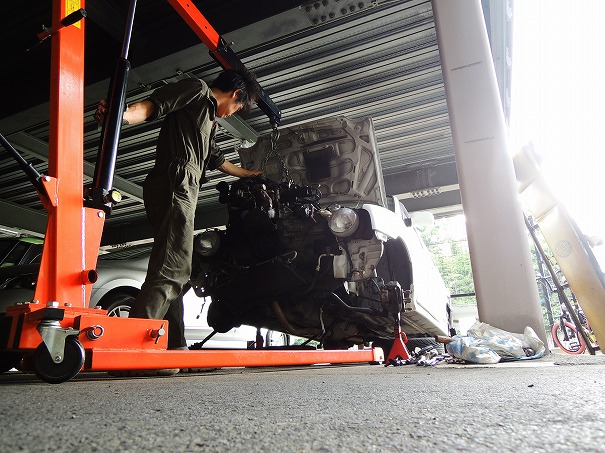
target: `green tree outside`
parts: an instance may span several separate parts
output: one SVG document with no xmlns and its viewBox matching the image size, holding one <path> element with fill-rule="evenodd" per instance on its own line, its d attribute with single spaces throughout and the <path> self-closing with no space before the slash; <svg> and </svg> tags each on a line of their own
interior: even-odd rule
<svg viewBox="0 0 605 453">
<path fill-rule="evenodd" d="M 477 303 L 474 294 L 474 285 L 470 257 L 463 216 L 456 216 L 447 218 L 436 219 L 435 223 L 429 227 L 419 228 L 419 232 L 429 251 L 452 297 L 452 303 L 458 305 L 473 305 Z"/>
</svg>

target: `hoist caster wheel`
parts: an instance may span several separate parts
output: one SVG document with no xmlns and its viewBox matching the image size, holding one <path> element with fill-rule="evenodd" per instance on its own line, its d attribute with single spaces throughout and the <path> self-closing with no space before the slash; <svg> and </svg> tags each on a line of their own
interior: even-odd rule
<svg viewBox="0 0 605 453">
<path fill-rule="evenodd" d="M 33 355 L 32 362 L 32 367 L 35 374 L 43 381 L 53 384 L 65 382 L 77 375 L 84 365 L 85 355 L 84 349 L 79 340 L 75 337 L 71 336 L 66 338 L 65 342 L 64 355 L 62 362 L 56 363 L 51 356 L 45 343 L 41 343 L 36 349 Z"/>
<path fill-rule="evenodd" d="M 23 354 L 19 352 L 0 351 L 0 374 L 7 372 L 13 368 L 17 367 L 23 358 Z"/>
</svg>

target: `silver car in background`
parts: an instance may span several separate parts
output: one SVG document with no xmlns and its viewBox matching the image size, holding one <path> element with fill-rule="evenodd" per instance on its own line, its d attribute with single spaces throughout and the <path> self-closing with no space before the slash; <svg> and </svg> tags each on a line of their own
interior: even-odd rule
<svg viewBox="0 0 605 453">
<path fill-rule="evenodd" d="M 107 310 L 109 316 L 128 317 L 133 302 L 138 293 L 145 278 L 149 259 L 150 244 L 120 249 L 99 257 L 97 265 L 98 279 L 93 285 L 89 307 L 99 306 Z M 223 333 L 217 333 L 202 345 L 206 349 L 218 348 L 243 349 L 255 346 L 258 332 L 265 346 L 282 346 L 289 345 L 290 337 L 285 333 L 261 329 L 259 333 L 254 326 L 242 325 Z M 12 266 L 9 279 L 0 288 L 0 313 L 6 312 L 6 307 L 33 300 L 38 270 L 36 263 L 25 266 Z M 184 296 L 184 312 L 185 334 L 188 346 L 198 345 L 214 331 L 207 323 L 208 308 L 211 304 L 211 299 L 207 297 L 198 297 L 191 288 Z"/>
</svg>

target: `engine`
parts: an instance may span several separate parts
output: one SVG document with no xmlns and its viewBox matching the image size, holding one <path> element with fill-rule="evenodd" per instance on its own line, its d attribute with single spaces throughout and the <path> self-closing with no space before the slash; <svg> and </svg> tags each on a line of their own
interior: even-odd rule
<svg viewBox="0 0 605 453">
<path fill-rule="evenodd" d="M 245 178 L 237 181 L 230 186 L 222 182 L 217 188 L 220 193 L 219 200 L 228 205 L 229 219 L 226 232 L 226 240 L 231 246 L 231 255 L 239 266 L 253 266 L 286 254 L 292 263 L 296 262 L 298 268 L 315 268 L 320 255 L 324 254 L 340 253 L 336 241 L 330 232 L 326 218 L 321 215 L 321 208 L 319 204 L 321 193 L 317 188 L 275 182 L 262 178 Z"/>
<path fill-rule="evenodd" d="M 361 320 L 371 328 L 364 336 L 380 337 L 376 332 L 392 332 L 392 316 L 401 309 L 392 303 L 395 294 L 376 273 L 384 244 L 375 236 L 365 210 L 336 207 L 332 210 L 320 207 L 321 193 L 317 188 L 276 182 L 263 178 L 241 178 L 232 184 L 219 183 L 219 200 L 228 207 L 228 222 L 226 230 L 209 230 L 196 237 L 192 283 L 199 295 L 210 296 L 213 301 L 208 314 L 208 323 L 218 331 L 224 331 L 243 323 L 285 331 L 302 336 L 322 335 L 336 339 L 359 339 L 360 328 L 356 321 Z"/>
<path fill-rule="evenodd" d="M 195 243 L 194 276 L 197 275 L 197 284 L 205 289 L 207 295 L 225 302 L 231 307 L 248 304 L 250 300 L 268 299 L 278 297 L 286 292 L 294 294 L 316 288 L 324 280 L 329 282 L 330 290 L 339 283 L 334 283 L 331 260 L 333 255 L 341 253 L 337 240 L 331 232 L 319 204 L 321 193 L 315 188 L 275 182 L 259 177 L 241 179 L 230 185 L 223 182 L 217 186 L 220 202 L 227 204 L 229 217 L 226 231 L 208 231 L 196 237 Z M 242 302 L 243 293 L 248 297 Z"/>
</svg>

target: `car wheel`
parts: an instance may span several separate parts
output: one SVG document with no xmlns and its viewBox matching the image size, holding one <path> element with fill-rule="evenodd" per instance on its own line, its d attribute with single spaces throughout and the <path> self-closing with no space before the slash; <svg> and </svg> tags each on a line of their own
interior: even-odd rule
<svg viewBox="0 0 605 453">
<path fill-rule="evenodd" d="M 443 344 L 437 342 L 434 338 L 430 337 L 425 337 L 409 338 L 408 336 L 408 342 L 405 344 L 409 352 L 412 353 L 416 350 L 416 348 L 422 349 L 431 346 L 435 348 L 437 352 L 441 354 L 445 353 L 445 349 Z"/>
<path fill-rule="evenodd" d="M 104 309 L 108 310 L 108 316 L 123 317 L 129 317 L 129 314 L 132 307 L 135 299 L 132 295 L 128 294 L 119 293 L 109 297 L 102 305 Z"/>
<path fill-rule="evenodd" d="M 384 354 L 385 359 L 389 356 L 391 348 L 392 348 L 394 341 L 395 340 L 387 339 L 389 340 L 382 339 L 378 339 L 380 340 L 376 340 L 372 341 L 372 347 L 378 347 L 382 349 Z"/>
</svg>

